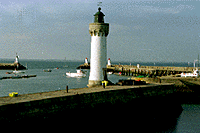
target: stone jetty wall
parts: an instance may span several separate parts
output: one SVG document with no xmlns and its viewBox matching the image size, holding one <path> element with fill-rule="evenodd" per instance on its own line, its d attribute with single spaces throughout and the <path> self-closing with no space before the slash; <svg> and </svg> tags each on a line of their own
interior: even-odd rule
<svg viewBox="0 0 200 133">
<path fill-rule="evenodd" d="M 160 76 L 164 76 L 180 74 L 183 72 L 193 72 L 194 67 L 172 67 L 164 66 L 166 67 L 162 66 L 140 66 L 140 67 L 129 65 L 112 65 L 112 67 L 109 67 L 108 65 L 108 69 L 113 69 L 114 72 L 122 72 L 122 75 L 136 76 L 141 75 L 148 75 L 149 77 Z"/>
<path fill-rule="evenodd" d="M 111 107 L 129 103 L 131 103 L 136 100 L 137 101 L 143 101 L 144 99 L 148 99 L 152 97 L 161 97 L 169 95 L 174 93 L 175 89 L 173 85 L 167 84 L 163 85 L 148 85 L 132 87 L 133 86 L 123 89 L 119 89 L 120 86 L 112 87 L 112 89 L 108 90 L 105 89 L 99 92 L 81 93 L 77 93 L 72 95 L 60 96 L 49 98 L 41 99 L 37 99 L 29 101 L 22 102 L 10 103 L 4 104 L 0 106 L 0 121 L 8 122 L 23 121 L 29 121 L 33 119 L 43 119 L 52 117 L 52 116 L 61 114 L 65 116 L 71 115 L 75 115 L 77 111 L 83 111 L 92 109 L 93 110 L 100 110 L 105 112 Z M 5 98 L 0 98 L 1 101 Z M 158 100 L 160 104 L 160 102 L 162 101 Z M 114 88 L 118 88 L 117 90 Z M 26 99 L 26 97 L 23 98 Z M 135 105 L 130 105 L 133 106 Z"/>
<path fill-rule="evenodd" d="M 0 63 L 0 70 L 15 70 L 13 69 L 17 68 L 17 63 Z M 18 62 L 19 67 L 18 65 L 18 70 L 24 70 L 27 68 L 25 67 L 19 63 Z"/>
</svg>

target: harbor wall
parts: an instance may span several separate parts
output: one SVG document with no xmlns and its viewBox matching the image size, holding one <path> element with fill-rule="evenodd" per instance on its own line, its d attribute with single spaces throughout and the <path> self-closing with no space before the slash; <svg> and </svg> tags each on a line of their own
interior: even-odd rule
<svg viewBox="0 0 200 133">
<path fill-rule="evenodd" d="M 0 70 L 13 70 L 17 68 L 18 68 L 18 70 L 24 70 L 27 68 L 22 65 L 23 64 L 18 63 L 18 67 L 17 67 L 17 63 L 0 63 Z"/>
<path fill-rule="evenodd" d="M 162 76 L 167 76 L 171 75 L 171 76 L 175 75 L 180 74 L 183 72 L 185 73 L 189 72 L 193 72 L 194 67 L 177 67 L 161 66 L 139 66 L 139 67 L 131 65 L 112 65 L 111 67 L 107 66 L 108 69 L 112 69 L 115 73 L 121 72 L 122 75 L 133 76 L 143 75 L 151 77 Z"/>
<path fill-rule="evenodd" d="M 166 70 L 181 71 L 193 71 L 194 67 L 182 67 L 168 66 L 139 66 L 140 69 L 146 69 L 161 70 Z M 132 67 L 132 69 L 137 68 L 139 67 L 132 65 L 112 65 L 112 67 L 119 68 L 119 69 L 123 67 L 123 68 L 127 69 L 131 69 Z"/>
<path fill-rule="evenodd" d="M 93 117 L 95 118 L 102 119 L 106 117 L 110 117 L 114 119 L 116 115 L 121 118 L 128 117 L 128 114 L 132 114 L 135 111 L 136 114 L 142 117 L 145 115 L 145 117 L 153 117 L 151 113 L 153 113 L 156 117 L 160 117 L 161 113 L 165 113 L 162 111 L 168 111 L 168 115 L 169 114 L 177 115 L 176 111 L 171 111 L 177 108 L 180 109 L 180 106 L 177 106 L 179 100 L 175 100 L 173 96 L 176 89 L 173 85 L 159 85 L 155 86 L 151 86 L 145 87 L 139 86 L 135 88 L 129 87 L 131 88 L 125 89 L 113 90 L 87 93 L 70 95 L 44 99 L 18 103 L 12 104 L 8 104 L 0 106 L 0 121 L 7 122 L 25 122 L 35 120 L 42 120 L 40 121 L 48 120 L 48 122 L 55 118 L 59 120 L 64 119 L 69 119 L 68 116 L 73 116 L 78 119 L 85 119 Z M 142 114 L 137 114 L 141 112 Z M 79 112 L 78 114 L 75 112 Z"/>
<path fill-rule="evenodd" d="M 139 66 L 139 67 L 132 65 L 107 65 L 107 72 L 112 72 L 116 73 L 121 72 L 122 75 L 133 76 L 143 75 L 151 77 L 161 76 L 165 76 L 172 75 L 181 74 L 182 72 L 186 73 L 191 72 L 193 72 L 194 67 L 180 67 L 162 66 Z M 90 69 L 90 65 L 86 64 L 83 64 L 76 68 L 79 69 Z"/>
</svg>

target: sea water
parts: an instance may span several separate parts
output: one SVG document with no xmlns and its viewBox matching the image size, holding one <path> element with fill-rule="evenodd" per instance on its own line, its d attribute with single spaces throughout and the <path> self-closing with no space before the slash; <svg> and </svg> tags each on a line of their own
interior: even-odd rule
<svg viewBox="0 0 200 133">
<path fill-rule="evenodd" d="M 21 75 L 37 75 L 36 77 L 17 79 L 4 79 L 0 81 L 0 97 L 5 96 L 9 96 L 7 95 L 11 92 L 17 92 L 20 94 L 34 93 L 66 89 L 67 85 L 69 89 L 76 88 L 80 88 L 87 87 L 89 76 L 89 70 L 83 70 L 86 71 L 87 76 L 83 78 L 77 78 L 67 77 L 65 73 L 68 72 L 76 72 L 76 67 L 77 67 L 85 62 L 77 61 L 55 60 L 20 60 L 21 64 L 28 67 L 28 70 L 21 70 L 26 72 L 25 73 Z M 172 65 L 181 66 L 186 66 L 189 64 L 185 63 L 151 63 L 132 62 L 131 65 L 135 65 L 139 63 L 142 65 L 172 66 Z M 112 82 L 115 83 L 120 79 L 126 79 L 127 77 L 112 75 L 108 75 L 108 79 Z M 6 74 L 6 72 L 12 72 L 12 70 L 0 70 L 0 76 L 2 77 L 13 76 L 13 74 Z M 1 58 L 0 63 L 12 63 L 15 61 L 13 60 L 6 60 Z M 126 65 L 131 63 L 128 62 L 116 62 L 113 64 L 117 64 Z M 53 71 L 51 72 L 46 72 L 42 71 L 45 69 L 50 69 Z"/>
<path fill-rule="evenodd" d="M 20 70 L 26 72 L 22 75 L 28 74 L 26 75 L 37 75 L 36 77 L 20 79 L 6 79 L 0 80 L 0 97 L 7 96 L 11 92 L 17 92 L 20 94 L 24 94 L 41 92 L 45 92 L 57 90 L 65 90 L 67 85 L 69 89 L 76 88 L 80 88 L 87 87 L 89 76 L 89 70 L 83 70 L 87 72 L 87 76 L 83 78 L 77 78 L 67 77 L 65 73 L 68 72 L 76 72 L 76 67 L 77 67 L 85 62 L 77 61 L 54 60 L 20 60 L 20 63 L 25 66 L 28 65 L 28 70 Z M 196 132 L 200 132 L 200 105 L 185 104 L 181 106 L 183 107 L 183 111 L 177 121 L 177 124 L 174 129 L 167 131 L 168 132 L 177 133 Z M 139 63 L 142 65 L 152 66 L 156 65 L 157 66 L 178 66 L 187 67 L 189 63 L 153 63 L 131 62 L 132 65 L 135 65 Z M 119 79 L 125 79 L 129 77 L 124 76 L 108 75 L 108 79 L 115 84 Z M 12 72 L 12 70 L 0 70 L 0 76 L 13 76 L 13 74 L 6 74 L 6 72 Z M 13 63 L 14 60 L 2 60 L 1 58 L 0 63 Z M 130 65 L 130 62 L 116 62 L 112 64 Z M 43 69 L 51 69 L 53 72 L 44 72 Z M 194 64 L 189 64 L 190 68 Z"/>
<path fill-rule="evenodd" d="M 28 70 L 19 70 L 26 72 L 20 75 L 37 75 L 36 77 L 17 79 L 6 79 L 0 80 L 0 97 L 4 96 L 8 96 L 9 93 L 13 92 L 17 92 L 20 94 L 25 94 L 41 92 L 45 92 L 59 90 L 65 90 L 67 85 L 69 89 L 78 88 L 82 88 L 87 87 L 89 76 L 89 70 L 82 70 L 86 72 L 86 77 L 79 78 L 66 76 L 66 72 L 72 72 L 76 73 L 76 68 L 80 65 L 84 63 L 85 62 L 58 60 L 22 60 L 19 62 L 23 65 L 28 67 Z M 128 77 L 122 76 L 121 77 L 114 75 L 108 75 L 109 80 L 114 83 L 115 83 L 120 79 L 125 79 Z M 0 75 L 1 77 L 5 77 L 14 76 L 14 74 L 6 74 L 6 72 L 11 72 L 14 70 L 0 70 Z M 12 63 L 12 60 L 4 60 L 0 62 L 3 62 Z M 46 70 L 46 69 L 50 69 L 53 71 L 49 72 L 45 72 L 42 70 Z"/>
<path fill-rule="evenodd" d="M 76 72 L 76 68 L 80 65 L 84 63 L 85 62 L 80 61 L 76 61 L 56 60 L 20 60 L 21 64 L 28 67 L 28 70 L 21 70 L 26 72 L 25 73 L 21 75 L 37 75 L 36 77 L 17 79 L 4 79 L 0 81 L 0 97 L 4 96 L 8 96 L 9 93 L 13 92 L 17 92 L 20 94 L 24 94 L 42 92 L 67 89 L 66 88 L 67 85 L 69 89 L 76 88 L 82 88 L 87 87 L 89 76 L 89 70 L 83 70 L 86 71 L 87 76 L 82 78 L 76 78 L 68 77 L 66 76 L 66 72 Z M 137 62 L 115 62 L 112 64 L 130 65 L 130 63 L 133 65 L 137 65 L 138 63 L 142 65 L 153 66 L 153 65 L 160 66 L 184 66 L 184 67 L 188 65 L 188 63 L 163 63 L 159 62 L 155 63 Z M 114 83 L 118 82 L 119 79 L 124 79 L 128 78 L 124 76 L 108 75 L 108 79 L 112 82 Z M 0 77 L 15 76 L 12 74 L 6 74 L 6 72 L 12 72 L 12 70 L 0 70 Z M 7 59 L 0 59 L 0 63 L 13 63 L 14 61 L 15 60 Z M 51 72 L 46 72 L 42 71 L 45 69 L 50 69 L 53 71 Z"/>
</svg>

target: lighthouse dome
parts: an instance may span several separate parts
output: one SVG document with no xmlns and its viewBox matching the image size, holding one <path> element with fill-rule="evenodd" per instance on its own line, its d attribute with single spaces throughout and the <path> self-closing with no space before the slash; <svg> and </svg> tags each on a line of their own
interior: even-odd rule
<svg viewBox="0 0 200 133">
<path fill-rule="evenodd" d="M 93 16 L 95 16 L 94 19 L 94 23 L 104 23 L 104 17 L 105 15 L 99 10 L 101 10 L 100 6 L 98 9 L 99 11 Z"/>
</svg>

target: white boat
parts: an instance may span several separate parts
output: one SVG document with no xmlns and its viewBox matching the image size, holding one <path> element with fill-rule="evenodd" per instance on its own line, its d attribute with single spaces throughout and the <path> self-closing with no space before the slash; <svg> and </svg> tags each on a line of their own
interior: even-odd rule
<svg viewBox="0 0 200 133">
<path fill-rule="evenodd" d="M 193 73 L 181 73 L 181 77 L 199 77 L 199 72 L 197 68 L 195 69 L 197 70 L 193 70 Z"/>
<path fill-rule="evenodd" d="M 107 72 L 107 74 L 111 75 L 112 74 L 114 73 L 112 72 Z"/>
<path fill-rule="evenodd" d="M 77 70 L 76 69 L 77 73 L 66 72 L 66 75 L 70 77 L 86 77 L 85 71 L 84 73 L 82 70 Z"/>
<path fill-rule="evenodd" d="M 13 71 L 13 74 L 25 73 L 25 71 L 20 71 L 17 70 Z"/>
</svg>

